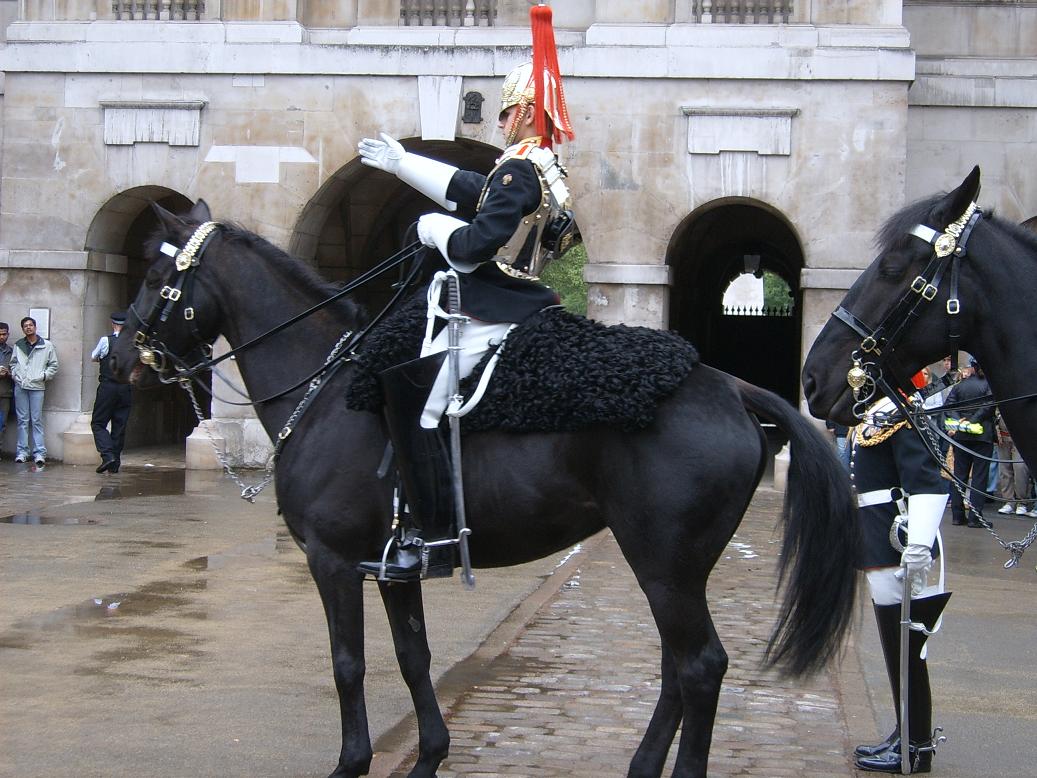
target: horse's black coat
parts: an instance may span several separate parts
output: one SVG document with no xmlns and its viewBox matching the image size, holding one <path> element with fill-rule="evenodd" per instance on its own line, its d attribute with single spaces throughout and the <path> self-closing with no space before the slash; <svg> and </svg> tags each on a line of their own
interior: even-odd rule
<svg viewBox="0 0 1037 778">
<path fill-rule="evenodd" d="M 769 659 L 795 674 L 816 670 L 838 651 L 851 617 L 855 594 L 856 515 L 846 475 L 828 441 L 803 416 L 777 396 L 699 364 L 657 405 L 653 424 L 630 431 L 602 425 L 567 433 L 472 432 L 464 441 L 463 470 L 473 563 L 478 567 L 508 566 L 559 551 L 608 526 L 650 603 L 659 631 L 662 658 L 660 695 L 651 721 L 630 766 L 630 775 L 658 776 L 679 727 L 674 775 L 705 777 L 714 717 L 727 659 L 705 602 L 707 577 L 736 529 L 763 472 L 766 444 L 756 414 L 775 422 L 790 438 L 792 454 L 787 484 L 782 554 L 783 606 L 769 649 Z M 337 372 L 296 425 L 281 454 L 275 475 L 278 500 L 286 525 L 302 544 L 327 617 L 343 739 L 334 776 L 359 776 L 369 771 L 372 753 L 365 706 L 363 580 L 356 565 L 379 554 L 390 530 L 391 480 L 376 477 L 387 440 L 378 414 L 348 410 L 342 397 L 357 368 L 351 364 Z M 194 273 L 189 295 L 152 334 L 155 347 L 183 355 L 223 333 L 233 348 L 245 344 L 329 296 L 329 288 L 302 265 L 260 240 L 218 229 Z M 433 776 L 449 748 L 449 735 L 429 677 L 430 657 L 419 584 L 379 585 L 403 676 L 412 696 L 418 721 L 418 757 L 411 776 Z M 356 309 L 336 304 L 238 354 L 237 365 L 252 397 L 273 397 L 321 364 L 343 331 L 361 326 Z M 126 325 L 129 334 L 141 325 L 136 312 L 153 310 L 163 285 L 176 282 L 172 258 L 151 252 L 152 264 Z M 185 219 L 159 209 L 163 240 L 183 247 L 199 222 L 210 219 L 201 200 Z M 304 393 L 302 387 L 255 408 L 270 438 L 276 436 Z M 127 380 L 139 365 L 132 337 L 120 338 L 111 357 L 115 374 Z M 189 323 L 182 314 L 188 305 L 195 315 Z"/>
<path fill-rule="evenodd" d="M 553 307 L 533 315 L 512 332 L 503 344 L 500 358 L 484 397 L 462 421 L 464 433 L 496 429 L 517 432 L 549 432 L 574 431 L 594 425 L 608 425 L 628 431 L 646 427 L 654 420 L 658 404 L 676 390 L 699 360 L 695 347 L 674 333 L 621 325 L 610 327 Z M 425 329 L 425 290 L 421 290 L 397 313 L 374 328 L 357 356 L 358 371 L 346 394 L 351 409 L 380 412 L 382 400 L 376 375 L 379 370 L 416 358 Z M 491 356 L 489 351 L 461 386 L 462 394 L 469 397 Z"/>
</svg>

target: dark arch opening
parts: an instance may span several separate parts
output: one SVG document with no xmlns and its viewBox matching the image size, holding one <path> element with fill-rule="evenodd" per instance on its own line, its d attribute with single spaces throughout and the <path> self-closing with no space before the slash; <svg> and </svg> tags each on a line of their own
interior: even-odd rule
<svg viewBox="0 0 1037 778">
<path fill-rule="evenodd" d="M 667 262 L 673 269 L 670 327 L 697 345 L 704 362 L 779 394 L 794 405 L 798 405 L 801 340 L 801 302 L 800 275 L 803 265 L 803 252 L 794 230 L 781 214 L 762 202 L 738 198 L 713 201 L 690 214 L 675 231 L 667 253 Z M 787 286 L 789 311 L 725 311 L 722 298 L 732 281 L 747 272 L 762 276 L 769 271 Z"/>
<path fill-rule="evenodd" d="M 109 199 L 96 215 L 88 231 L 86 246 L 87 251 L 126 257 L 126 271 L 122 280 L 123 288 L 119 307 L 128 308 L 136 296 L 146 274 L 147 264 L 143 254 L 143 244 L 160 225 L 150 205 L 154 202 L 174 213 L 184 213 L 193 205 L 189 198 L 167 187 L 151 185 L 127 190 Z M 184 391 L 175 385 L 166 385 L 146 391 L 135 391 L 126 436 L 126 449 L 150 446 L 181 445 L 198 423 L 194 410 Z M 196 393 L 206 418 L 211 414 L 207 389 L 198 389 Z M 208 376 L 198 378 L 208 387 Z M 92 342 L 86 350 L 94 348 Z"/>
</svg>

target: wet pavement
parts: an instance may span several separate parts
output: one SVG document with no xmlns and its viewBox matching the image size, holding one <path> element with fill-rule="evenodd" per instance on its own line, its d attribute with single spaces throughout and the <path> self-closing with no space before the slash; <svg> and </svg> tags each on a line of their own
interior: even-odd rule
<svg viewBox="0 0 1037 778">
<path fill-rule="evenodd" d="M 114 476 L 93 474 L 93 468 L 0 464 L 0 772 L 0 776 L 324 776 L 332 769 L 338 750 L 338 719 L 323 613 L 300 551 L 288 537 L 268 491 L 252 506 L 237 498 L 237 488 L 216 473 L 187 472 L 155 453 L 143 452 Z M 609 534 L 590 539 L 575 553 L 508 570 L 480 572 L 475 593 L 464 592 L 455 579 L 425 586 L 437 689 L 454 741 L 440 776 L 622 776 L 649 718 L 658 692 L 659 640 L 643 597 Z M 892 706 L 870 611 L 861 600 L 857 629 L 839 666 L 809 681 L 788 681 L 758 667 L 776 612 L 773 590 L 780 494 L 762 487 L 709 586 L 714 619 L 731 661 L 720 698 L 709 773 L 715 776 L 855 776 L 847 755 L 854 743 L 883 738 L 892 722 Z M 1033 553 L 1016 570 L 1003 570 L 1004 553 L 981 530 L 946 526 L 949 587 L 954 590 L 943 633 L 933 639 L 930 660 L 938 722 L 949 737 L 938 753 L 935 772 L 950 777 L 1032 773 L 1036 683 L 1029 671 L 1035 639 Z M 417 735 L 373 586 L 368 601 L 368 703 L 376 752 L 372 776 L 405 776 Z M 996 527 L 1008 538 L 1022 537 L 1032 522 L 1005 518 Z"/>
</svg>

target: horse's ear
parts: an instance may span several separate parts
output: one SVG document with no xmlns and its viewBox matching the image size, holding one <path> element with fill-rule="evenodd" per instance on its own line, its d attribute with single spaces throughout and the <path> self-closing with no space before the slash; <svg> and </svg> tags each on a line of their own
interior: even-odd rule
<svg viewBox="0 0 1037 778">
<path fill-rule="evenodd" d="M 946 225 L 956 220 L 963 214 L 970 204 L 978 200 L 981 186 L 980 181 L 980 166 L 975 166 L 959 187 L 942 199 L 937 210 L 937 220 L 939 224 Z"/>
<path fill-rule="evenodd" d="M 199 198 L 190 211 L 189 216 L 192 220 L 199 222 L 206 222 L 211 220 L 211 215 L 210 210 L 207 204 L 203 199 Z"/>
<path fill-rule="evenodd" d="M 184 226 L 184 222 L 181 218 L 164 208 L 156 202 L 151 202 L 152 209 L 161 224 L 167 232 L 173 233 Z"/>
</svg>

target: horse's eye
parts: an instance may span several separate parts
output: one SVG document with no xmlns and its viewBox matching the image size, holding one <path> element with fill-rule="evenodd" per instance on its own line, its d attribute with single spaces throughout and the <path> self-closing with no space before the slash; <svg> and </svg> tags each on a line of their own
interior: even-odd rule
<svg viewBox="0 0 1037 778">
<path fill-rule="evenodd" d="M 156 265 L 152 265 L 150 269 L 147 272 L 145 279 L 145 285 L 150 289 L 157 289 L 162 284 L 163 274 L 160 268 Z"/>
<path fill-rule="evenodd" d="M 902 278 L 906 273 L 910 264 L 911 258 L 907 252 L 901 251 L 893 251 L 883 256 L 879 263 L 878 269 L 881 276 L 888 279 L 895 280 Z"/>
</svg>

